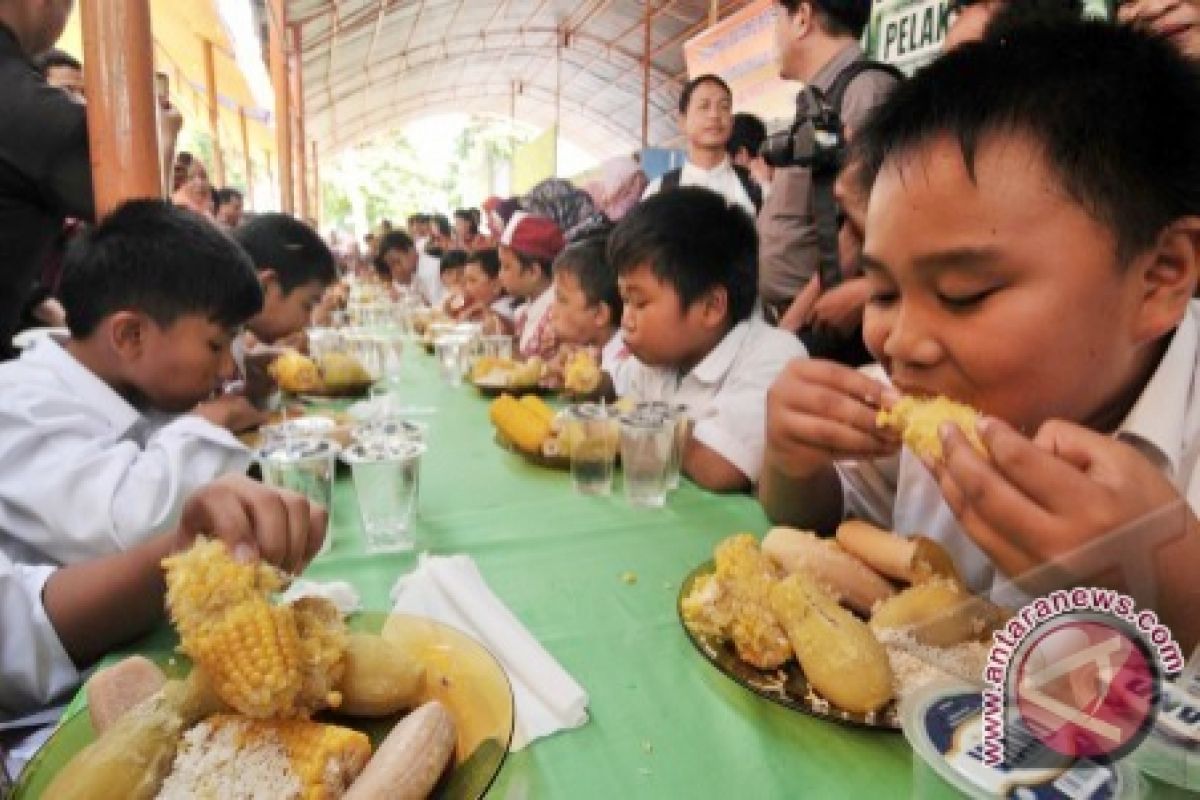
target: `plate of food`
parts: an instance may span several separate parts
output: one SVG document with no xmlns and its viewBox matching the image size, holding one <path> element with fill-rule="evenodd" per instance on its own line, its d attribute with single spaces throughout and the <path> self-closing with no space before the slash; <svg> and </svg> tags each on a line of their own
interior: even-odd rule
<svg viewBox="0 0 1200 800">
<path fill-rule="evenodd" d="M 900 731 L 899 701 L 922 687 L 949 678 L 979 684 L 991 633 L 1007 619 L 1008 612 L 966 591 L 946 551 L 928 538 L 900 536 L 856 520 L 842 524 L 835 539 L 821 539 L 810 533 L 788 528 L 774 528 L 760 543 L 752 534 L 738 534 L 717 544 L 713 560 L 696 567 L 683 581 L 678 598 L 678 613 L 686 633 L 698 652 L 721 673 L 740 685 L 784 707 L 841 724 L 894 731 Z"/>
<path fill-rule="evenodd" d="M 491 403 L 489 409 L 489 416 L 496 430 L 495 441 L 501 447 L 519 454 L 532 464 L 551 469 L 570 470 L 569 429 L 562 416 L 536 395 L 527 394 L 517 398 L 505 392 Z"/>
<path fill-rule="evenodd" d="M 270 372 L 283 392 L 303 398 L 360 398 L 366 396 L 369 389 L 376 381 L 360 361 L 352 355 L 342 352 L 325 353 L 318 362 L 298 352 L 293 351 L 282 355 L 271 364 Z"/>
<path fill-rule="evenodd" d="M 268 567 L 236 563 L 220 543 L 202 541 L 192 550 L 168 560 L 168 602 L 187 657 L 168 652 L 130 658 L 94 675 L 86 688 L 87 704 L 65 720 L 20 775 L 13 798 L 77 799 L 266 796 L 274 798 L 386 798 L 390 797 L 481 798 L 504 763 L 513 730 L 514 710 L 511 687 L 502 667 L 482 645 L 451 627 L 424 618 L 378 613 L 357 614 L 345 621 L 329 602 L 308 597 L 278 606 L 269 598 L 283 586 L 281 575 Z M 273 644 L 251 649 L 237 646 L 247 636 Z M 217 594 L 203 587 L 220 584 Z"/>
<path fill-rule="evenodd" d="M 542 383 L 547 375 L 547 364 L 537 357 L 522 361 L 504 357 L 484 356 L 475 360 L 471 368 L 469 376 L 471 383 L 485 396 L 497 397 L 501 394 L 515 392 L 531 394 L 548 394 L 556 390 Z"/>
</svg>

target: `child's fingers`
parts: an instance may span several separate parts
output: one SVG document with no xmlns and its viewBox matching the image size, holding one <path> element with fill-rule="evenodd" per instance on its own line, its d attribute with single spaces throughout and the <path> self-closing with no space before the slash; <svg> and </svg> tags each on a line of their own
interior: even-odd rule
<svg viewBox="0 0 1200 800">
<path fill-rule="evenodd" d="M 772 434 L 781 440 L 779 444 L 796 446 L 825 451 L 835 458 L 872 458 L 891 454 L 898 448 L 896 443 L 883 438 L 876 432 L 862 429 L 802 412 L 784 411 L 778 416 L 778 424 L 772 427 Z"/>
<path fill-rule="evenodd" d="M 987 418 L 980 428 L 981 437 L 990 456 L 992 465 L 1002 478 L 1015 487 L 1041 508 L 1051 512 L 1065 511 L 1078 504 L 1093 485 L 1092 481 L 1072 463 L 1056 457 L 1035 442 L 1025 438 L 999 419 Z"/>
<path fill-rule="evenodd" d="M 305 563 L 311 562 L 320 550 L 325 540 L 326 536 L 330 535 L 328 528 L 328 510 L 324 507 L 315 503 L 306 503 L 309 516 L 309 525 L 308 548 L 305 557 Z"/>
<path fill-rule="evenodd" d="M 310 530 L 309 500 L 302 495 L 288 492 L 280 494 L 286 513 L 288 548 L 288 562 L 284 569 L 293 574 L 299 574 L 308 562 Z"/>
<path fill-rule="evenodd" d="M 965 493 L 951 473 L 946 470 L 943 464 L 933 466 L 933 473 L 938 483 L 943 497 L 966 533 L 994 562 L 1005 566 L 1008 574 L 1013 577 L 1031 568 L 1033 562 L 1023 549 L 1013 542 L 1002 530 L 998 530 L 992 521 L 982 516 L 977 508 L 966 501 Z"/>
<path fill-rule="evenodd" d="M 935 473 L 943 487 L 946 501 L 960 521 L 979 519 L 976 526 L 990 547 L 1000 548 L 1006 537 L 996 535 L 1001 532 L 1050 531 L 1055 528 L 1053 516 L 1000 473 L 991 461 L 980 456 L 956 426 L 946 424 L 942 439 L 944 456 Z M 1010 545 L 1027 552 L 1033 543 L 1014 541 Z"/>
<path fill-rule="evenodd" d="M 180 531 L 183 542 L 189 543 L 196 537 L 202 535 L 221 539 L 229 546 L 231 553 L 243 560 L 249 560 L 258 555 L 258 549 L 254 544 L 254 540 L 251 520 L 241 502 L 239 493 L 226 482 L 216 482 L 200 490 L 187 501 L 180 519 Z M 252 483 L 247 479 L 243 479 L 247 483 Z"/>
<path fill-rule="evenodd" d="M 246 509 L 253 527 L 253 535 L 263 559 L 276 566 L 286 569 L 291 560 L 290 551 L 291 544 L 288 534 L 288 514 L 281 494 L 275 490 L 268 493 L 247 498 Z"/>
</svg>

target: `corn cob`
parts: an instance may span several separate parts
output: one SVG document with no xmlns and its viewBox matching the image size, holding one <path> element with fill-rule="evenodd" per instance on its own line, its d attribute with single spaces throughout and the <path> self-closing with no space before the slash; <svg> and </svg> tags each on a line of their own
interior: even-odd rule
<svg viewBox="0 0 1200 800">
<path fill-rule="evenodd" d="M 986 456 L 987 452 L 976 428 L 980 414 L 969 406 L 943 397 L 928 399 L 905 397 L 889 410 L 883 410 L 878 413 L 876 423 L 879 428 L 891 428 L 900 433 L 908 447 L 920 456 L 937 461 L 942 459 L 943 453 L 939 429 L 942 424 L 948 422 L 958 426 L 979 454 Z"/>
<path fill-rule="evenodd" d="M 346 635 L 340 614 L 323 600 L 307 600 L 294 606 L 272 606 L 268 601 L 269 594 L 282 588 L 283 581 L 278 571 L 266 566 L 235 563 L 222 542 L 199 540 L 190 550 L 165 559 L 168 607 L 181 639 L 181 648 L 210 679 L 217 694 L 233 708 L 250 717 L 305 716 L 318 709 L 340 703 L 340 696 L 334 690 L 344 670 Z"/>
<path fill-rule="evenodd" d="M 155 797 L 171 766 L 184 730 L 220 708 L 201 672 L 193 671 L 186 681 L 168 681 L 161 690 L 117 719 L 103 734 L 76 754 L 55 777 L 42 796 L 56 800 L 148 800 Z"/>
<path fill-rule="evenodd" d="M 343 796 L 347 788 L 362 771 L 372 753 L 367 735 L 354 730 L 302 720 L 254 720 L 230 715 L 215 715 L 185 735 L 171 774 L 163 785 L 160 800 L 201 797 L 266 796 L 283 800 L 332 800 Z"/>
<path fill-rule="evenodd" d="M 592 354 L 586 350 L 581 350 L 571 357 L 566 366 L 564 373 L 564 389 L 577 394 L 589 394 L 593 392 L 600 386 L 601 378 L 601 370 Z"/>
<path fill-rule="evenodd" d="M 553 424 L 557 413 L 550 407 L 539 397 L 535 395 L 525 395 L 520 398 L 519 403 L 530 411 L 540 420 L 544 421 L 548 426 Z"/>
<path fill-rule="evenodd" d="M 312 360 L 297 352 L 291 351 L 282 355 L 271 364 L 269 372 L 281 387 L 287 391 L 296 392 L 316 391 L 323 385 L 317 366 Z"/>
<path fill-rule="evenodd" d="M 757 540 L 751 534 L 739 534 L 722 541 L 715 549 L 716 576 L 729 595 L 731 618 L 729 635 L 740 658 L 762 669 L 772 669 L 786 662 L 792 655 L 792 650 L 786 633 L 777 621 L 769 603 L 771 589 L 778 580 L 777 572 L 772 564 L 760 551 Z"/>
<path fill-rule="evenodd" d="M 529 453 L 539 453 L 542 444 L 550 434 L 550 423 L 535 415 L 533 411 L 506 393 L 492 403 L 489 414 L 493 423 L 503 436 L 522 450 Z"/>
</svg>

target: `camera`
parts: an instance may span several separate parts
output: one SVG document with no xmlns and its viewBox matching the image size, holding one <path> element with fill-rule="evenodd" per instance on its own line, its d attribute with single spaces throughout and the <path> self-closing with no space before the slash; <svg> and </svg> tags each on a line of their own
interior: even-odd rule
<svg viewBox="0 0 1200 800">
<path fill-rule="evenodd" d="M 797 112 L 792 124 L 788 129 L 777 132 L 767 137 L 760 148 L 759 153 L 770 166 L 775 168 L 802 167 L 815 172 L 838 172 L 843 162 L 846 146 L 842 124 L 838 114 L 815 87 L 807 87 L 797 95 Z"/>
</svg>

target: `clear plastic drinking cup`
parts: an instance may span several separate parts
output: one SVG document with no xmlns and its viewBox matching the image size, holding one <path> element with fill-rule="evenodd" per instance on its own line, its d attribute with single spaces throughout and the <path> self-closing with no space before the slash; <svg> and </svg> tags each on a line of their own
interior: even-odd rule
<svg viewBox="0 0 1200 800">
<path fill-rule="evenodd" d="M 414 441 L 390 440 L 375 440 L 356 444 L 342 452 L 342 459 L 350 465 L 364 532 L 364 547 L 368 554 L 408 551 L 415 547 L 415 517 L 418 504 L 420 459 L 425 450 L 424 444 Z"/>
<path fill-rule="evenodd" d="M 481 337 L 480 354 L 485 357 L 511 359 L 513 351 L 513 339 L 510 335 L 486 335 Z"/>
<path fill-rule="evenodd" d="M 584 404 L 570 408 L 566 416 L 567 440 L 569 446 L 572 482 L 575 491 L 580 494 L 594 496 L 609 496 L 612 490 L 614 465 L 620 437 L 618 420 L 611 409 L 594 404 Z"/>
<path fill-rule="evenodd" d="M 455 333 L 450 333 L 435 339 L 435 350 L 438 360 L 442 379 L 452 386 L 460 386 L 468 369 L 471 353 L 471 339 L 463 335 Z"/>
<path fill-rule="evenodd" d="M 333 509 L 333 489 L 336 463 L 339 447 L 328 439 L 287 436 L 263 447 L 259 452 L 258 459 L 264 482 L 271 486 L 303 494 L 313 502 L 324 507 L 332 519 Z M 326 553 L 332 545 L 332 524 L 327 532 L 320 554 Z"/>
<path fill-rule="evenodd" d="M 642 508 L 659 508 L 665 505 L 668 488 L 668 476 L 675 439 L 674 418 L 643 408 L 620 418 L 620 446 L 626 498 L 631 506 Z"/>
</svg>

